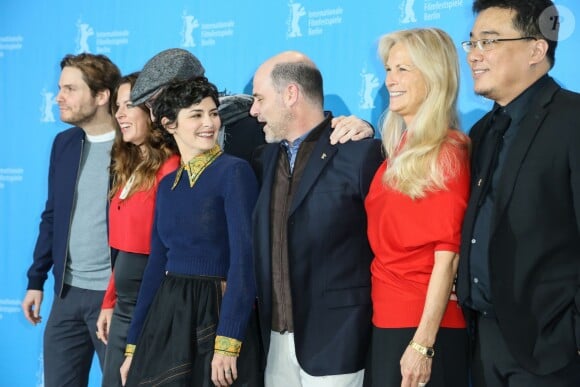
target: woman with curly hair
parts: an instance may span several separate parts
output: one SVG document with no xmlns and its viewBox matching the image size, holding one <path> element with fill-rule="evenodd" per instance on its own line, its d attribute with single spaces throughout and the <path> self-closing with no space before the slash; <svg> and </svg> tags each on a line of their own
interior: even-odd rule
<svg viewBox="0 0 580 387">
<path fill-rule="evenodd" d="M 258 182 L 248 162 L 224 153 L 217 142 L 221 122 L 218 110 L 219 103 L 217 88 L 204 77 L 170 83 L 166 86 L 153 103 L 153 114 L 160 129 L 177 144 L 181 158 L 181 166 L 162 180 L 158 188 L 150 255 L 127 338 L 126 359 L 121 369 L 122 377 L 128 386 L 141 385 L 190 386 L 202 387 L 235 385 L 248 387 L 259 385 L 257 357 L 247 357 L 258 349 L 250 340 L 257 337 L 257 328 L 250 323 L 256 293 L 252 257 L 251 216 L 258 193 Z"/>
</svg>

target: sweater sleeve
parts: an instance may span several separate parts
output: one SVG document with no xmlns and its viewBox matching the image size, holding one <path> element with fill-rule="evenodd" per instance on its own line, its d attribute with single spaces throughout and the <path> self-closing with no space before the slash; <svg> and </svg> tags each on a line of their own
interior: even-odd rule
<svg viewBox="0 0 580 387">
<path fill-rule="evenodd" d="M 161 200 L 163 200 L 162 195 L 158 195 L 155 209 L 155 213 L 151 241 L 151 251 L 144 273 L 134 313 L 132 318 L 127 337 L 127 345 L 135 345 L 140 334 L 148 312 L 152 302 L 159 288 L 164 277 L 167 260 L 167 250 L 160 238 L 157 227 L 158 209 L 157 203 Z"/>
<path fill-rule="evenodd" d="M 48 178 L 48 195 L 44 209 L 41 215 L 41 222 L 39 228 L 39 234 L 36 243 L 33 255 L 33 262 L 27 273 L 28 279 L 27 289 L 43 290 L 44 284 L 48 277 L 48 272 L 53 265 L 52 251 L 53 245 L 54 209 L 54 188 L 55 158 L 58 153 L 57 146 L 62 135 L 58 135 L 55 139 L 52 146 L 50 158 Z"/>
<path fill-rule="evenodd" d="M 258 189 L 257 180 L 248 163 L 244 162 L 239 162 L 232 167 L 225 187 L 224 202 L 230 253 L 227 277 L 227 288 L 223 298 L 217 331 L 217 335 L 236 339 L 242 342 L 255 299 L 256 289 L 253 267 L 253 255 L 251 233 L 252 226 L 251 221 L 253 209 L 257 199 Z"/>
<path fill-rule="evenodd" d="M 114 307 L 116 303 L 116 290 L 114 276 L 114 272 L 113 272 L 110 277 L 109 283 L 104 296 L 102 304 L 101 309 L 107 309 L 114 308 Z"/>
</svg>

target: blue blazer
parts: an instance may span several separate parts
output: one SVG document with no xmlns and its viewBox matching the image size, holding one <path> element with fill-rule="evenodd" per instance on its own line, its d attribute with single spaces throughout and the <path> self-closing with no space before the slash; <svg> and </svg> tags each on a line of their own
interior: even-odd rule
<svg viewBox="0 0 580 387">
<path fill-rule="evenodd" d="M 41 222 L 39 228 L 39 234 L 33 256 L 33 262 L 27 273 L 28 279 L 27 289 L 43 290 L 51 266 L 55 278 L 54 289 L 56 295 L 60 297 L 64 284 L 64 275 L 68 253 L 68 244 L 72 215 L 72 211 L 85 136 L 85 132 L 80 127 L 73 127 L 58 134 L 53 142 L 50 159 L 48 179 L 48 195 L 44 210 L 41 215 Z"/>
<path fill-rule="evenodd" d="M 302 369 L 313 376 L 352 373 L 364 368 L 370 340 L 372 308 L 370 294 L 370 264 L 373 257 L 367 238 L 367 223 L 364 200 L 375 172 L 384 158 L 380 141 L 371 139 L 332 146 L 329 139 L 332 128 L 328 125 L 315 145 L 289 210 L 288 225 L 289 266 L 293 308 L 296 355 Z M 268 353 L 272 317 L 270 209 L 271 194 L 279 152 L 281 148 L 278 143 L 264 146 L 255 161 L 256 172 L 261 182 L 261 188 L 254 214 L 254 243 L 260 325 L 265 353 Z"/>
<path fill-rule="evenodd" d="M 524 118 L 520 121 L 516 139 L 509 150 L 499 181 L 493 212 L 489 246 L 490 285 L 494 307 L 500 329 L 513 357 L 526 369 L 540 375 L 552 373 L 571 363 L 580 361 L 580 122 L 578 116 L 580 108 L 580 95 L 563 89 L 550 77 L 545 77 L 540 92 L 534 96 Z M 461 303 L 469 297 L 471 288 L 468 257 L 471 244 L 469 240 L 475 222 L 478 197 L 474 192 L 470 199 L 464 221 L 464 228 L 457 282 L 457 293 Z M 477 158 L 491 112 L 478 121 L 470 131 L 473 149 L 472 160 Z M 466 309 L 466 316 L 470 321 L 473 317 Z"/>
</svg>

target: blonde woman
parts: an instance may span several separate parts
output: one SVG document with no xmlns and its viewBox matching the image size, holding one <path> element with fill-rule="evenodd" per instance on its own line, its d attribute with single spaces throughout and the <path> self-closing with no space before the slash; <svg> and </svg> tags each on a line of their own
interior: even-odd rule
<svg viewBox="0 0 580 387">
<path fill-rule="evenodd" d="M 439 386 L 444 387 L 467 386 L 467 342 L 464 318 L 452 292 L 459 256 L 460 231 L 469 193 L 469 140 L 459 129 L 456 107 L 459 79 L 457 52 L 450 37 L 441 30 L 431 28 L 400 31 L 385 35 L 380 40 L 379 53 L 386 70 L 386 86 L 391 100 L 382 125 L 383 143 L 388 156 L 375 175 L 365 202 L 368 219 L 368 237 L 375 256 L 371 265 L 372 277 L 373 329 L 371 377 L 373 386 Z"/>
</svg>

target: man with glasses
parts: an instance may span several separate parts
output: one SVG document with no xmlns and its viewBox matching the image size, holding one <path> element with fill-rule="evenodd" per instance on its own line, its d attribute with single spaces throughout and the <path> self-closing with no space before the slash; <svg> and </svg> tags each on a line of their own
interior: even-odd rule
<svg viewBox="0 0 580 387">
<path fill-rule="evenodd" d="M 554 66 L 559 24 L 557 9 L 550 0 L 475 0 L 473 9 L 477 16 L 468 41 L 462 43 L 472 72 L 475 92 L 494 101 L 494 108 L 472 127 L 470 134 L 472 145 L 472 192 L 464 222 L 457 288 L 457 294 L 468 319 L 473 341 L 472 375 L 474 387 L 487 386 L 580 386 L 580 122 L 578 118 L 580 95 L 563 89 L 546 73 Z"/>
<path fill-rule="evenodd" d="M 495 48 L 497 42 L 517 41 L 522 40 L 538 40 L 534 37 L 528 36 L 513 38 L 500 38 L 482 39 L 474 41 L 465 41 L 461 43 L 462 46 L 466 53 L 470 53 L 472 49 L 476 48 L 482 51 L 489 51 Z"/>
</svg>

